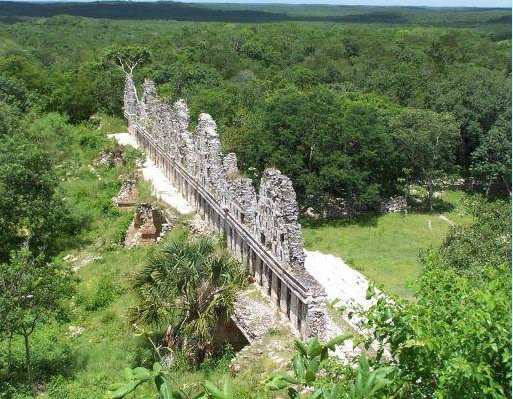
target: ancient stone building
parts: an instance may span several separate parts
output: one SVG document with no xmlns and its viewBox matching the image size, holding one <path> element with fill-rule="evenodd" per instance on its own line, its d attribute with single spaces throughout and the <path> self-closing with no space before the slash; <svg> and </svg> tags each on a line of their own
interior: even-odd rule
<svg viewBox="0 0 513 399">
<path fill-rule="evenodd" d="M 194 132 L 189 131 L 189 113 L 185 100 L 179 100 L 172 106 L 161 101 L 152 82 L 146 79 L 143 85 L 143 93 L 139 101 L 132 76 L 127 76 L 124 95 L 124 111 L 129 130 L 146 152 L 208 224 L 213 231 L 225 236 L 228 248 L 237 259 L 246 264 L 253 274 L 256 282 L 260 284 L 278 307 L 285 313 L 292 324 L 304 338 L 316 335 L 323 336 L 326 320 L 326 295 L 322 287 L 304 268 L 304 252 L 296 196 L 290 179 L 275 169 L 265 169 L 261 182 L 258 195 L 250 179 L 242 177 L 237 166 L 237 156 L 232 153 L 223 156 L 216 124 L 209 114 L 201 114 Z"/>
</svg>

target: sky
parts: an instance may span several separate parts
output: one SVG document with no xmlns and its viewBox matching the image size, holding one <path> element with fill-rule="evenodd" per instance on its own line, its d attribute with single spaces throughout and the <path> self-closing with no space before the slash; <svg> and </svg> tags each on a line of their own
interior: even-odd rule
<svg viewBox="0 0 513 399">
<path fill-rule="evenodd" d="M 248 0 L 182 0 L 180 1 L 194 2 L 217 3 L 221 2 L 234 3 L 277 3 L 300 4 L 324 4 L 347 5 L 361 5 L 384 6 L 420 6 L 443 7 L 501 7 L 512 8 L 511 0 Z"/>
<path fill-rule="evenodd" d="M 512 5 L 511 0 L 174 0 L 177 1 L 199 3 L 253 3 L 286 4 L 312 4 L 351 5 L 389 6 L 419 6 L 442 7 L 502 7 L 511 9 Z M 48 1 L 94 1 L 92 0 L 45 0 Z M 19 0 L 22 1 L 39 1 L 37 0 Z M 132 0 L 135 1 L 142 1 L 140 0 Z"/>
</svg>

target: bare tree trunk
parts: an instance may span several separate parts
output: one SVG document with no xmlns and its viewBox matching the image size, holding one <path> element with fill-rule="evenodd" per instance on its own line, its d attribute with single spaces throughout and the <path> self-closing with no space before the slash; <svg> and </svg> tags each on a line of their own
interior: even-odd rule
<svg viewBox="0 0 513 399">
<path fill-rule="evenodd" d="M 12 332 L 10 332 L 8 338 L 8 348 L 7 367 L 7 374 L 8 380 L 11 376 L 12 370 L 12 342 L 13 336 Z"/>
<path fill-rule="evenodd" d="M 29 384 L 32 388 L 33 382 L 32 365 L 30 348 L 29 341 L 29 336 L 28 334 L 24 334 L 25 351 L 26 355 L 27 375 Z"/>
<path fill-rule="evenodd" d="M 432 212 L 433 210 L 433 203 L 432 199 L 433 195 L 433 183 L 430 179 L 428 182 L 428 199 L 429 211 Z"/>
<path fill-rule="evenodd" d="M 494 178 L 490 178 L 488 182 L 488 183 L 486 191 L 485 196 L 488 197 L 491 187 L 493 179 Z"/>
<path fill-rule="evenodd" d="M 411 184 L 409 183 L 407 183 L 406 191 L 405 196 L 405 200 L 406 206 L 404 212 L 405 215 L 409 214 L 408 213 L 408 200 L 410 196 L 411 190 Z"/>
<path fill-rule="evenodd" d="M 502 178 L 503 181 L 507 190 L 509 196 L 511 197 L 512 194 L 511 189 L 508 182 L 507 178 L 503 175 Z"/>
</svg>

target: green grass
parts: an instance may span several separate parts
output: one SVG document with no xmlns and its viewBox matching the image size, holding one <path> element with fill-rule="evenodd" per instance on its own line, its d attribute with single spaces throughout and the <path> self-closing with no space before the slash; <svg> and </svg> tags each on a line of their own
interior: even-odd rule
<svg viewBox="0 0 513 399">
<path fill-rule="evenodd" d="M 93 162 L 102 148 L 112 148 L 114 144 L 105 140 L 105 134 L 119 124 L 119 120 L 111 118 L 100 123 L 100 127 L 82 126 L 78 128 L 81 135 L 70 139 L 69 152 L 60 154 L 63 163 L 61 191 L 77 225 L 77 233 L 72 237 L 67 237 L 60 243 L 62 250 L 55 258 L 55 262 L 77 268 L 75 294 L 63 304 L 63 311 L 56 321 L 39 327 L 32 338 L 34 366 L 37 376 L 37 397 L 53 399 L 82 399 L 103 398 L 109 385 L 123 380 L 123 369 L 141 366 L 150 367 L 158 357 L 147 339 L 137 335 L 127 316 L 128 309 L 137 302 L 131 287 L 132 276 L 146 264 L 149 255 L 160 247 L 123 248 L 123 235 L 133 216 L 133 210 L 118 210 L 110 201 L 117 193 L 121 184 L 118 176 L 135 171 L 133 161 L 122 167 L 92 166 Z M 267 357 L 258 356 L 251 363 L 251 367 L 234 377 L 227 369 L 228 360 L 211 361 L 199 370 L 190 370 L 178 364 L 171 374 L 180 386 L 199 386 L 206 378 L 218 384 L 224 379 L 230 379 L 239 398 L 270 398 L 262 379 L 276 367 Z M 5 398 L 3 390 L 14 390 L 8 398 L 21 399 L 33 397 L 26 386 L 24 374 L 24 351 L 22 339 L 16 337 L 13 346 L 16 379 L 11 380 L 12 384 L 2 385 L 2 374 L 5 369 L 4 358 L 7 351 L 6 340 L 0 340 L 0 397 Z M 155 395 L 153 384 L 145 384 L 127 398 L 147 398 Z M 179 219 L 179 225 L 169 233 L 164 242 L 182 234 L 187 217 Z M 139 186 L 144 201 L 157 202 L 151 197 L 149 185 L 141 181 Z M 63 131 L 73 133 L 75 129 L 53 116 Z M 84 328 L 83 332 L 75 337 L 69 334 L 69 326 Z M 63 259 L 68 255 L 73 255 L 73 261 Z"/>
<path fill-rule="evenodd" d="M 312 221 L 306 220 L 302 221 L 305 246 L 308 250 L 316 250 L 338 256 L 351 266 L 360 271 L 372 281 L 382 287 L 387 293 L 411 298 L 412 290 L 409 286 L 418 276 L 421 270 L 419 259 L 419 252 L 438 247 L 446 236 L 451 224 L 439 218 L 440 213 L 434 213 L 412 213 L 405 215 L 399 213 L 380 215 L 366 215 L 348 220 Z M 439 201 L 447 211 L 443 215 L 455 223 L 467 223 L 471 218 L 464 214 L 462 203 L 465 196 L 464 192 L 448 190 L 442 193 Z"/>
</svg>

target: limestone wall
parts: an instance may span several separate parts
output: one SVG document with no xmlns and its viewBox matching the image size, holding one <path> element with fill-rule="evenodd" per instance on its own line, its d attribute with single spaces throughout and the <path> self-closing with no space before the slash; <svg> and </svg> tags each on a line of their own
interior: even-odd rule
<svg viewBox="0 0 513 399">
<path fill-rule="evenodd" d="M 201 113 L 194 133 L 189 130 L 189 113 L 185 100 L 179 100 L 172 106 L 159 100 L 154 83 L 145 79 L 142 96 L 139 100 L 132 76 L 128 76 L 125 83 L 124 110 L 128 123 L 128 128 L 148 154 L 166 174 L 210 225 L 212 229 L 226 236 L 228 247 L 236 257 L 250 266 L 255 278 L 265 289 L 304 337 L 323 334 L 326 315 L 326 296 L 324 290 L 304 269 L 304 253 L 295 192 L 290 179 L 275 169 L 266 169 L 263 175 L 258 195 L 250 179 L 242 177 L 238 169 L 236 154 L 230 153 L 223 157 L 216 124 L 211 115 Z"/>
</svg>

